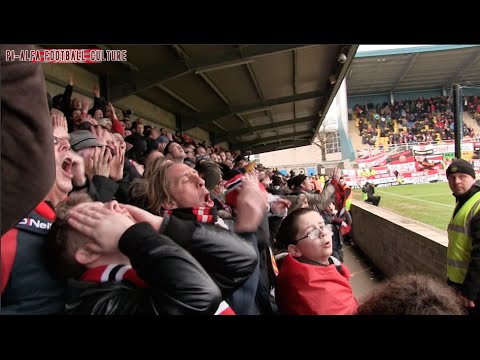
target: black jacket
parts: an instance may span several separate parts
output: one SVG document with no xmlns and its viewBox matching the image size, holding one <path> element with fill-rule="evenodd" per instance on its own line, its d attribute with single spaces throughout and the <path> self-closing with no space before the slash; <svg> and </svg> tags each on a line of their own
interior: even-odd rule
<svg viewBox="0 0 480 360">
<path fill-rule="evenodd" d="M 365 184 L 362 188 L 362 192 L 365 193 L 370 197 L 374 195 L 375 191 L 374 185 L 369 183 L 370 184 Z"/>
<path fill-rule="evenodd" d="M 189 314 L 214 314 L 222 300 L 220 289 L 203 268 L 188 252 L 166 236 L 156 233 L 150 225 L 145 223 L 139 223 L 129 228 L 122 236 L 119 242 L 119 249 L 130 258 L 132 266 L 140 277 L 148 284 L 150 288 L 138 288 L 126 281 L 119 282 L 111 281 L 99 283 L 70 280 L 67 295 L 66 312 L 70 314 L 115 315 L 142 315 L 167 314 L 172 315 Z"/>
<path fill-rule="evenodd" d="M 82 186 L 78 187 L 74 187 L 72 192 L 84 191 L 85 188 L 90 197 L 95 201 L 104 202 L 108 202 L 114 200 L 115 198 L 114 196 L 117 191 L 119 187 L 118 183 L 111 179 L 104 176 L 98 175 L 94 175 L 90 181 L 87 177 L 86 183 Z"/>
<path fill-rule="evenodd" d="M 126 282 L 89 283 L 70 280 L 66 312 L 77 314 L 213 314 L 221 301 L 244 284 L 254 271 L 257 263 L 257 257 L 253 246 L 240 236 L 216 226 L 166 216 L 160 231 L 163 235 L 157 234 L 148 224 L 136 224 L 125 232 L 119 242 L 119 249 L 130 258 L 132 266 L 141 278 L 150 285 L 150 289 L 140 289 Z"/>
<path fill-rule="evenodd" d="M 131 164 L 129 160 L 125 157 L 123 173 L 123 178 L 117 181 L 119 186 L 115 194 L 116 200 L 121 203 L 130 204 L 129 185 L 133 179 L 137 178 L 141 178 L 141 176 L 136 169 L 134 165 Z"/>
<path fill-rule="evenodd" d="M 171 238 L 178 244 L 191 253 L 205 269 L 217 284 L 222 292 L 222 296 L 226 298 L 244 284 L 254 271 L 258 261 L 257 255 L 249 237 L 245 236 L 241 236 L 217 226 L 180 219 L 174 216 L 165 216 L 160 232 Z"/>
</svg>

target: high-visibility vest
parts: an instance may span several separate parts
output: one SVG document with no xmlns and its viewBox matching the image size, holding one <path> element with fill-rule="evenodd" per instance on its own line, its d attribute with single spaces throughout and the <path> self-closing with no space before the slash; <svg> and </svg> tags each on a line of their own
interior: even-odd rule
<svg viewBox="0 0 480 360">
<path fill-rule="evenodd" d="M 344 207 L 348 210 L 346 211 L 350 211 L 350 209 L 353 197 L 353 192 L 351 188 L 347 185 L 345 184 L 343 188 L 342 188 L 344 192 L 346 189 L 350 189 L 350 193 L 348 197 L 345 200 Z"/>
<path fill-rule="evenodd" d="M 473 217 L 477 214 L 480 209 L 480 192 L 477 192 L 463 205 L 454 217 L 453 216 L 447 228 L 448 236 L 447 265 L 447 275 L 449 280 L 459 284 L 463 284 L 467 273 L 471 258 L 472 241 L 473 239 L 470 230 L 470 223 Z"/>
<path fill-rule="evenodd" d="M 365 192 L 363 187 L 362 190 L 362 199 L 365 201 L 369 200 L 368 199 L 368 195 L 366 191 Z"/>
</svg>

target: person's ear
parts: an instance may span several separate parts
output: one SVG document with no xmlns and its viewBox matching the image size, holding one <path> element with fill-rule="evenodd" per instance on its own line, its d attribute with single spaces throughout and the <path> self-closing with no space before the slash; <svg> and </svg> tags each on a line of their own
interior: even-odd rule
<svg viewBox="0 0 480 360">
<path fill-rule="evenodd" d="M 302 256 L 302 252 L 300 251 L 296 245 L 290 244 L 287 248 L 288 252 L 294 257 L 298 257 Z"/>
<path fill-rule="evenodd" d="M 87 265 L 94 262 L 95 261 L 101 256 L 101 254 L 97 252 L 92 250 L 92 248 L 88 247 L 88 243 L 78 249 L 75 253 L 75 260 L 79 263 L 83 265 Z"/>
<path fill-rule="evenodd" d="M 175 200 L 171 199 L 173 200 L 167 201 L 162 202 L 162 207 L 167 210 L 172 210 L 176 208 L 178 208 L 178 206 Z"/>
</svg>

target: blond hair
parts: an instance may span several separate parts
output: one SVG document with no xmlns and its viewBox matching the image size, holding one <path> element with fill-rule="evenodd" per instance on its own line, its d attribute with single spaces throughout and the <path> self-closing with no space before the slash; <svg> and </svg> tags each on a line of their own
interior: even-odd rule
<svg viewBox="0 0 480 360">
<path fill-rule="evenodd" d="M 167 172 L 170 167 L 175 164 L 173 161 L 168 160 L 164 160 L 157 170 L 151 173 L 148 179 L 148 201 L 151 211 L 155 214 L 161 214 L 162 203 L 170 203 L 173 199 L 173 195 L 170 191 L 169 185 L 169 180 L 166 175 Z"/>
</svg>

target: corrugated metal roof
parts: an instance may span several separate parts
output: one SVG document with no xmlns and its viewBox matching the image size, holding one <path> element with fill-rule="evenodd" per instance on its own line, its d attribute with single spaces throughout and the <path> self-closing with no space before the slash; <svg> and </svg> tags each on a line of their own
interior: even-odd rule
<svg viewBox="0 0 480 360">
<path fill-rule="evenodd" d="M 401 92 L 432 89 L 450 89 L 454 83 L 462 84 L 467 82 L 480 83 L 480 45 L 444 45 L 429 47 L 374 51 L 356 54 L 347 77 L 347 90 L 348 96 L 366 95 L 390 92 Z"/>
<path fill-rule="evenodd" d="M 210 132 L 212 142 L 229 141 L 231 149 L 249 150 L 255 153 L 305 145 L 311 142 L 323 119 L 319 114 L 326 114 L 341 81 L 346 75 L 358 45 L 134 45 L 95 45 L 99 48 L 126 49 L 128 53 L 128 63 L 105 63 L 100 65 L 82 64 L 83 68 L 100 76 L 109 76 L 108 98 L 113 102 L 134 94 L 174 114 L 177 120 L 177 127 L 185 131 L 197 127 Z M 342 51 L 347 57 L 346 62 L 338 62 L 338 56 Z M 334 76 L 337 80 L 335 84 L 329 83 L 329 76 Z M 93 48 L 92 44 L 78 47 Z M 49 44 L 50 48 L 62 47 Z M 70 49 L 76 46 L 66 45 Z"/>
</svg>

